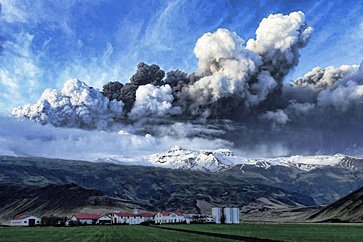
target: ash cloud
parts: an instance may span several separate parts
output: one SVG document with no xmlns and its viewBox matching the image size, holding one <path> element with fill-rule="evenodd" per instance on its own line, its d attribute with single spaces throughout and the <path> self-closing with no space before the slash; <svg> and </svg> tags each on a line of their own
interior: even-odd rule
<svg viewBox="0 0 363 242">
<path fill-rule="evenodd" d="M 29 119 L 40 123 L 63 127 L 76 127 L 86 129 L 114 130 L 113 126 L 130 125 L 134 134 L 150 134 L 156 137 L 173 136 L 191 138 L 195 137 L 214 140 L 222 138 L 233 143 L 235 148 L 243 151 L 271 149 L 271 154 L 275 154 L 274 149 L 293 154 L 335 153 L 339 152 L 352 154 L 363 146 L 363 110 L 363 65 L 345 65 L 338 67 L 315 68 L 296 80 L 286 84 L 285 77 L 290 71 L 298 66 L 301 49 L 307 45 L 314 29 L 306 23 L 304 13 L 299 11 L 288 14 L 272 14 L 262 20 L 256 31 L 256 38 L 246 41 L 236 33 L 226 29 L 221 29 L 202 35 L 197 41 L 193 52 L 199 62 L 195 72 L 187 73 L 177 69 L 166 72 L 155 64 L 140 63 L 135 73 L 127 83 L 111 82 L 105 84 L 102 91 L 94 89 L 79 81 L 67 82 L 62 91 L 46 90 L 37 103 L 14 109 L 13 113 L 16 117 Z"/>
<path fill-rule="evenodd" d="M 59 91 L 55 89 L 46 89 L 37 103 L 13 109 L 12 114 L 16 117 L 23 117 L 44 124 L 51 124 L 55 126 L 88 128 L 92 129 L 102 129 L 106 127 L 111 123 L 122 117 L 123 109 L 123 105 L 122 101 L 110 100 L 101 94 L 98 90 L 88 86 L 84 83 L 76 79 L 71 79 L 65 82 L 63 89 Z"/>
</svg>

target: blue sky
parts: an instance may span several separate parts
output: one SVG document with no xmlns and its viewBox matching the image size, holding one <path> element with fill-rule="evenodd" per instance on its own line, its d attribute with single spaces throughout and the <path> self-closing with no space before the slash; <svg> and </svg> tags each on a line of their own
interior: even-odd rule
<svg viewBox="0 0 363 242">
<path fill-rule="evenodd" d="M 300 10 L 305 13 L 307 21 L 315 30 L 309 44 L 301 53 L 300 64 L 285 80 L 288 81 L 302 75 L 316 66 L 351 64 L 359 64 L 363 58 L 363 1 L 338 0 L 334 1 L 240 1 L 234 0 L 200 1 L 194 0 L 156 1 L 104 1 L 100 0 L 82 1 L 56 1 L 0 0 L 1 5 L 0 22 L 0 43 L 2 47 L 0 58 L 0 113 L 6 113 L 14 106 L 35 102 L 39 97 L 45 88 L 60 88 L 67 79 L 75 77 L 98 88 L 109 81 L 127 82 L 135 70 L 138 62 L 156 63 L 166 70 L 178 68 L 185 71 L 194 71 L 197 61 L 193 53 L 195 42 L 204 33 L 222 27 L 237 32 L 244 40 L 255 37 L 255 31 L 261 19 L 272 13 L 287 13 Z"/>
</svg>

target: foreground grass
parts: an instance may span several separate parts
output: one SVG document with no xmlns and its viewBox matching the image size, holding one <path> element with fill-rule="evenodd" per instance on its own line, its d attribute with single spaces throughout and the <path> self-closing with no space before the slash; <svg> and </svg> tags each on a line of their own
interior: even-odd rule
<svg viewBox="0 0 363 242">
<path fill-rule="evenodd" d="M 202 231 L 223 234 L 228 234 L 265 239 L 288 241 L 363 241 L 363 225 L 339 224 L 245 224 L 233 225 L 197 224 L 195 225 L 165 225 L 163 226 L 168 227 L 198 231 Z"/>
<path fill-rule="evenodd" d="M 232 240 L 225 240 L 217 238 L 172 231 L 168 231 L 156 228 L 141 226 L 86 226 L 82 227 L 47 227 L 25 228 L 12 227 L 0 228 L 0 242 L 15 242 L 19 241 L 34 242 L 38 242 L 75 241 L 79 242 L 94 241 L 100 242 L 107 241 L 116 241 L 139 242 L 148 241 L 146 242 L 174 241 L 178 242 L 193 241 L 209 242 L 228 241 L 234 241 Z"/>
<path fill-rule="evenodd" d="M 232 240 L 209 236 L 192 234 L 184 232 L 165 230 L 158 228 L 143 226 L 86 226 L 82 227 L 47 227 L 25 228 L 10 227 L 6 228 L 0 228 L 0 242 L 13 242 L 18 241 L 35 242 L 52 241 L 50 242 L 65 241 L 117 241 L 140 242 L 146 241 L 151 242 L 163 241 L 164 242 L 173 241 L 177 242 L 192 241 L 213 242 L 222 241 L 227 242 Z M 198 225 L 164 225 L 163 227 L 209 232 L 220 234 L 227 234 L 264 239 L 269 239 L 285 241 L 363 241 L 363 225 L 327 224 L 251 224 L 229 225 L 217 225 L 213 224 L 209 225 L 202 224 Z"/>
</svg>

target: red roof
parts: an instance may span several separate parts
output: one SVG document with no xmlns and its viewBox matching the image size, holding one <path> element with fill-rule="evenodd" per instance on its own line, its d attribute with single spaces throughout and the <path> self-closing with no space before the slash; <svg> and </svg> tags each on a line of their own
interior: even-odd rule
<svg viewBox="0 0 363 242">
<path fill-rule="evenodd" d="M 163 211 L 159 213 L 163 216 L 168 216 L 172 213 L 171 212 L 167 212 Z"/>
<path fill-rule="evenodd" d="M 15 220 L 20 220 L 24 219 L 28 217 L 29 217 L 31 216 L 22 215 L 21 216 L 17 216 L 16 215 Z"/>
<path fill-rule="evenodd" d="M 76 217 L 77 219 L 88 220 L 96 220 L 102 216 L 103 215 L 97 214 L 76 214 L 72 216 Z"/>
<path fill-rule="evenodd" d="M 135 214 L 128 212 L 118 212 L 120 213 L 116 213 L 114 214 L 120 217 L 130 217 L 135 216 Z"/>
<path fill-rule="evenodd" d="M 154 215 L 154 213 L 145 212 L 143 213 L 138 214 L 143 217 L 153 217 Z"/>
</svg>

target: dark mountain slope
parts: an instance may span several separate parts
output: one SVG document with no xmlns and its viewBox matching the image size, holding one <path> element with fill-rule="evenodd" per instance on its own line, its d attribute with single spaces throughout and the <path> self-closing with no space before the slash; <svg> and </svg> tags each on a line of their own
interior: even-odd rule
<svg viewBox="0 0 363 242">
<path fill-rule="evenodd" d="M 37 158 L 25 158 L 4 157 L 0 159 L 0 184 L 8 186 L 23 186 L 41 189 L 50 185 L 64 185 L 72 183 L 85 188 L 101 192 L 104 196 L 121 201 L 125 206 L 134 207 L 151 211 L 155 211 L 169 209 L 173 210 L 177 209 L 194 212 L 198 211 L 197 201 L 203 201 L 215 205 L 225 206 L 234 205 L 242 207 L 252 204 L 257 205 L 262 209 L 268 209 L 276 206 L 283 207 L 290 206 L 315 205 L 314 200 L 307 196 L 291 191 L 264 184 L 254 184 L 240 177 L 233 176 L 227 173 L 210 174 L 202 172 L 183 170 L 176 170 L 153 167 L 131 166 L 125 166 L 108 163 L 96 163 L 81 161 L 72 161 Z M 10 206 L 12 200 L 7 200 L 6 204 L 2 204 L 3 207 Z M 86 202 L 84 206 L 89 206 Z"/>
<path fill-rule="evenodd" d="M 223 172 L 241 179 L 242 178 L 254 184 L 263 184 L 267 185 L 272 184 L 275 186 L 288 191 L 292 191 L 312 197 L 315 201 L 316 204 L 323 205 L 329 204 L 341 198 L 363 186 L 363 160 L 354 160 L 354 170 L 349 166 L 327 166 L 318 168 L 308 171 L 304 171 L 292 166 L 291 167 L 276 165 L 267 168 L 249 165 L 237 165 L 230 169 Z M 351 160 L 349 164 L 353 164 Z"/>
<path fill-rule="evenodd" d="M 363 187 L 348 195 L 328 206 L 324 208 L 310 217 L 309 220 L 316 221 L 325 221 L 348 222 L 363 222 Z"/>
</svg>

